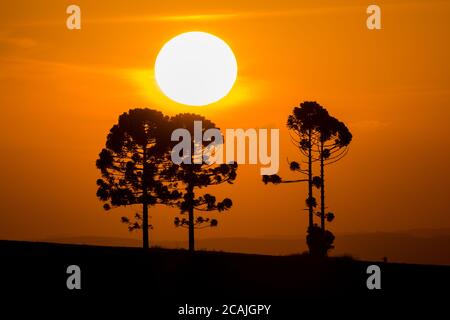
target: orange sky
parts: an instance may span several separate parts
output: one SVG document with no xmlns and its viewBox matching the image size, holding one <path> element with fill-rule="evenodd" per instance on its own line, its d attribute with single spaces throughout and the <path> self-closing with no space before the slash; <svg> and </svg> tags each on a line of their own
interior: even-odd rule
<svg viewBox="0 0 450 320">
<path fill-rule="evenodd" d="M 382 31 L 369 31 L 365 25 L 367 1 L 273 1 L 269 3 L 258 1 L 125 1 L 121 4 L 109 1 L 2 1 L 0 5 L 0 142 L 2 153 L 0 160 L 0 239 L 40 239 L 65 236 L 90 236 L 133 237 L 120 222 L 121 210 L 105 213 L 95 195 L 98 172 L 95 161 L 110 128 L 121 113 L 135 107 L 152 107 L 170 115 L 180 112 L 195 112 L 206 116 L 222 128 L 281 128 L 281 176 L 294 178 L 287 168 L 286 157 L 294 161 L 296 153 L 285 128 L 286 119 L 293 107 L 304 100 L 316 100 L 348 125 L 354 136 L 349 156 L 328 168 L 328 206 L 337 216 L 330 229 L 337 232 L 390 231 L 417 228 L 450 228 L 449 204 L 450 106 L 450 19 L 450 3 L 443 1 L 376 1 L 382 11 Z M 218 103 L 202 107 L 183 106 L 170 101 L 158 90 L 153 77 L 154 61 L 161 46 L 175 35 L 193 30 L 213 33 L 227 42 L 235 53 L 239 68 L 237 81 L 230 95 Z M 304 204 L 306 185 L 266 186 L 262 184 L 258 166 L 240 166 L 235 185 L 207 189 L 216 195 L 232 197 L 234 205 L 230 211 L 219 216 L 219 228 L 198 231 L 198 237 L 254 237 L 280 235 L 305 237 L 307 219 Z M 151 241 L 166 239 L 186 239 L 187 231 L 173 227 L 174 209 L 157 207 L 150 210 L 156 228 L 151 233 Z M 70 31 L 65 28 L 66 6 L 74 2 L 81 7 L 82 30 Z"/>
</svg>

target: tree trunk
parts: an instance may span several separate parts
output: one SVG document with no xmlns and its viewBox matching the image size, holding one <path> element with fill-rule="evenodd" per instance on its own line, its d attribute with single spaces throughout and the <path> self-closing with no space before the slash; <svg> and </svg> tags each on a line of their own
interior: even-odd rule
<svg viewBox="0 0 450 320">
<path fill-rule="evenodd" d="M 194 219 L 193 208 L 190 208 L 189 211 L 189 250 L 190 252 L 194 252 L 195 251 L 194 232 Z"/>
<path fill-rule="evenodd" d="M 191 204 L 189 208 L 188 217 L 189 220 L 188 225 L 189 249 L 190 252 L 195 252 L 194 226 L 194 212 L 193 203 L 194 197 L 193 190 L 193 186 L 190 185 L 188 188 L 189 201 L 191 201 Z"/>
<path fill-rule="evenodd" d="M 143 244 L 143 248 L 145 249 L 149 249 L 149 238 L 148 215 L 148 205 L 146 202 L 146 200 L 144 200 L 143 207 L 143 219 L 142 224 Z M 146 196 L 143 197 L 146 198 Z"/>
<path fill-rule="evenodd" d="M 194 187 L 193 180 L 190 181 L 192 182 L 189 182 L 187 190 L 188 194 L 188 201 L 190 201 L 188 215 L 188 236 L 189 248 L 189 252 L 193 253 L 195 250 L 194 226 Z M 193 140 L 191 145 L 190 162 L 190 175 L 191 175 L 190 179 L 193 179 L 194 174 L 193 163 L 193 155 L 195 152 L 195 140 Z"/>
<path fill-rule="evenodd" d="M 146 180 L 147 176 L 146 171 L 146 160 L 147 162 L 146 153 L 146 146 L 144 146 L 143 149 L 143 169 L 142 184 L 143 194 L 142 198 L 143 206 L 142 229 L 143 241 L 143 249 L 147 250 L 148 248 L 149 250 L 149 240 L 148 213 L 148 203 L 147 184 Z"/>
<path fill-rule="evenodd" d="M 309 201 L 308 205 L 309 213 L 309 228 L 313 227 L 313 208 L 312 201 L 313 195 L 312 174 L 312 134 L 310 130 L 308 136 L 309 141 L 308 152 L 308 197 Z"/>
<path fill-rule="evenodd" d="M 325 193 L 324 184 L 325 186 L 324 179 L 324 159 L 323 154 L 324 148 L 323 143 L 321 143 L 320 162 L 320 166 L 321 172 L 320 170 L 321 178 L 321 227 L 322 231 L 325 231 Z"/>
</svg>

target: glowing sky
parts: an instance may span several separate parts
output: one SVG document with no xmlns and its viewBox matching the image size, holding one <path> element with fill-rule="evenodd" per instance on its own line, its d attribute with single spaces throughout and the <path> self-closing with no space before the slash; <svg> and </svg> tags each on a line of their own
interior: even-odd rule
<svg viewBox="0 0 450 320">
<path fill-rule="evenodd" d="M 450 3 L 443 1 L 377 1 L 382 9 L 382 31 L 368 31 L 365 24 L 367 1 L 273 1 L 269 4 L 256 1 L 131 1 L 120 3 L 108 1 L 77 1 L 82 11 L 82 30 L 68 31 L 65 26 L 67 3 L 50 1 L 2 1 L 0 5 L 0 144 L 2 152 L 0 159 L 0 239 L 40 239 L 57 236 L 89 235 L 120 237 L 132 236 L 120 222 L 120 212 L 105 213 L 95 195 L 98 174 L 95 161 L 110 128 L 121 113 L 135 107 L 152 107 L 170 115 L 182 112 L 197 112 L 209 118 L 221 128 L 281 128 L 281 176 L 292 177 L 285 159 L 295 160 L 296 153 L 285 128 L 285 121 L 292 108 L 304 100 L 316 100 L 348 125 L 354 136 L 348 157 L 328 169 L 328 206 L 337 216 L 330 229 L 337 231 L 387 231 L 423 227 L 450 228 L 449 200 L 450 110 L 450 65 L 449 61 Z M 233 89 L 223 100 L 206 107 L 191 107 L 180 105 L 165 97 L 157 87 L 153 74 L 154 61 L 161 46 L 177 34 L 198 29 L 215 34 L 228 43 L 239 61 L 239 76 Z M 199 231 L 199 237 L 291 235 L 304 237 L 307 220 L 304 205 L 306 185 L 263 186 L 257 166 L 240 166 L 236 185 L 209 189 L 211 193 L 232 198 L 235 206 L 228 213 L 219 215 L 219 228 Z M 150 210 L 155 230 L 151 232 L 151 241 L 161 239 L 186 239 L 186 231 L 173 228 L 174 209 L 158 207 Z"/>
</svg>

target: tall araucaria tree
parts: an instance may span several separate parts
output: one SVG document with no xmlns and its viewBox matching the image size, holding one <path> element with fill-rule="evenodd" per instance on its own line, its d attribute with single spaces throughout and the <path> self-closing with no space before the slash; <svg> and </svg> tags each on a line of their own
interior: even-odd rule
<svg viewBox="0 0 450 320">
<path fill-rule="evenodd" d="M 318 177 L 313 177 L 313 168 L 314 156 L 313 151 L 314 143 L 319 135 L 319 128 L 320 120 L 329 115 L 328 113 L 319 103 L 306 101 L 301 103 L 299 107 L 294 107 L 292 114 L 288 116 L 287 127 L 292 131 L 291 138 L 293 143 L 299 150 L 301 155 L 307 159 L 300 162 L 293 161 L 289 163 L 290 170 L 306 175 L 306 179 L 290 180 L 285 180 L 277 175 L 267 176 L 263 176 L 263 182 L 276 184 L 281 183 L 285 183 L 308 182 L 308 196 L 306 200 L 306 204 L 308 208 L 308 228 L 312 228 L 314 224 L 313 222 L 314 212 L 317 202 L 313 195 L 313 187 L 319 187 L 320 182 Z M 300 163 L 306 164 L 307 168 L 303 169 Z"/>
<path fill-rule="evenodd" d="M 325 197 L 324 166 L 339 160 L 347 153 L 347 147 L 351 141 L 352 137 L 347 127 L 341 122 L 330 116 L 326 109 L 315 102 L 306 101 L 300 104 L 300 107 L 296 107 L 288 118 L 287 125 L 292 132 L 291 137 L 293 142 L 298 149 L 305 160 L 298 162 L 292 161 L 289 164 L 291 170 L 306 175 L 308 179 L 290 180 L 284 180 L 277 175 L 263 176 L 263 183 L 275 183 L 308 182 L 308 195 L 306 202 L 308 209 L 308 228 L 307 243 L 311 254 L 318 255 L 326 255 L 328 250 L 333 248 L 334 235 L 325 229 L 325 219 L 332 221 L 334 217 L 333 212 L 325 213 Z M 321 211 L 316 213 L 321 218 L 321 226 L 314 225 L 314 211 L 317 206 L 317 202 L 313 194 L 313 187 L 321 189 Z M 318 161 L 320 165 L 320 176 L 313 176 L 313 164 Z M 301 164 L 307 165 L 305 170 Z"/>
<path fill-rule="evenodd" d="M 320 176 L 321 206 L 320 213 L 319 213 L 321 220 L 321 227 L 322 231 L 325 231 L 325 221 L 331 222 L 334 218 L 334 214 L 331 212 L 325 213 L 326 206 L 325 205 L 325 166 L 336 162 L 343 158 L 347 154 L 349 145 L 352 139 L 352 135 L 344 123 L 333 117 L 327 115 L 327 116 L 320 120 L 320 124 L 318 141 L 315 144 L 317 148 L 315 149 L 316 156 L 314 160 L 319 162 L 320 166 Z"/>
<path fill-rule="evenodd" d="M 320 134 L 320 130 L 321 120 L 328 118 L 328 112 L 320 105 L 316 102 L 306 101 L 301 103 L 299 107 L 295 107 L 291 115 L 289 115 L 287 122 L 287 126 L 293 134 L 291 136 L 293 142 L 299 150 L 302 155 L 306 157 L 307 160 L 302 162 L 307 164 L 307 170 L 302 169 L 301 164 L 294 161 L 290 163 L 290 169 L 297 172 L 308 175 L 308 195 L 306 202 L 308 209 L 308 227 L 313 228 L 313 221 L 314 209 L 317 205 L 317 201 L 313 195 L 313 186 L 319 187 L 319 182 L 318 178 L 313 176 L 313 150 L 315 141 Z"/>
<path fill-rule="evenodd" d="M 166 179 L 171 180 L 175 183 L 180 183 L 178 190 L 182 193 L 182 199 L 177 204 L 182 214 L 187 213 L 187 218 L 183 217 L 176 217 L 174 221 L 176 227 L 184 227 L 188 229 L 189 251 L 193 252 L 195 249 L 195 229 L 217 226 L 218 220 L 200 215 L 195 215 L 196 211 L 204 213 L 213 211 L 217 211 L 221 212 L 230 209 L 232 205 L 232 200 L 228 198 L 218 201 L 215 196 L 207 193 L 198 196 L 198 192 L 202 189 L 212 185 L 217 185 L 225 183 L 233 183 L 236 178 L 237 164 L 235 163 L 226 164 L 208 163 L 204 160 L 212 155 L 212 151 L 208 146 L 211 142 L 205 142 L 204 135 L 207 130 L 216 128 L 215 124 L 201 116 L 195 114 L 184 113 L 175 116 L 171 118 L 171 126 L 175 129 L 185 129 L 187 134 L 179 144 L 183 144 L 184 161 L 179 164 L 173 164 L 171 168 L 166 171 Z M 196 136 L 200 133 L 200 137 Z"/>
<path fill-rule="evenodd" d="M 130 231 L 137 229 L 142 229 L 143 249 L 149 248 L 149 222 L 148 207 L 158 204 L 167 204 L 180 198 L 180 193 L 170 184 L 161 179 L 161 172 L 170 165 L 170 133 L 169 118 L 157 110 L 147 109 L 132 109 L 119 116 L 118 123 L 112 127 L 107 137 L 106 146 L 102 149 L 96 162 L 96 167 L 101 170 L 102 177 L 97 180 L 98 189 L 97 196 L 100 200 L 105 202 L 104 209 L 108 210 L 115 207 L 137 205 L 142 205 L 142 216 L 137 213 L 133 222 L 127 217 L 122 217 L 122 222 L 127 223 Z"/>
</svg>

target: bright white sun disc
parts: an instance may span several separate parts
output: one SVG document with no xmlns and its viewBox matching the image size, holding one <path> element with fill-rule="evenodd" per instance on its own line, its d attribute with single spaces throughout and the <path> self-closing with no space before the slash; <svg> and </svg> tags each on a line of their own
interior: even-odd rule
<svg viewBox="0 0 450 320">
<path fill-rule="evenodd" d="M 208 105 L 221 99 L 227 95 L 234 85 L 237 75 L 237 64 L 236 59 L 230 47 L 221 39 L 211 34 L 203 32 L 188 32 L 179 35 L 171 39 L 163 46 L 158 55 L 155 64 L 155 77 L 158 85 L 164 94 L 176 102 L 188 105 L 197 106 Z"/>
</svg>

